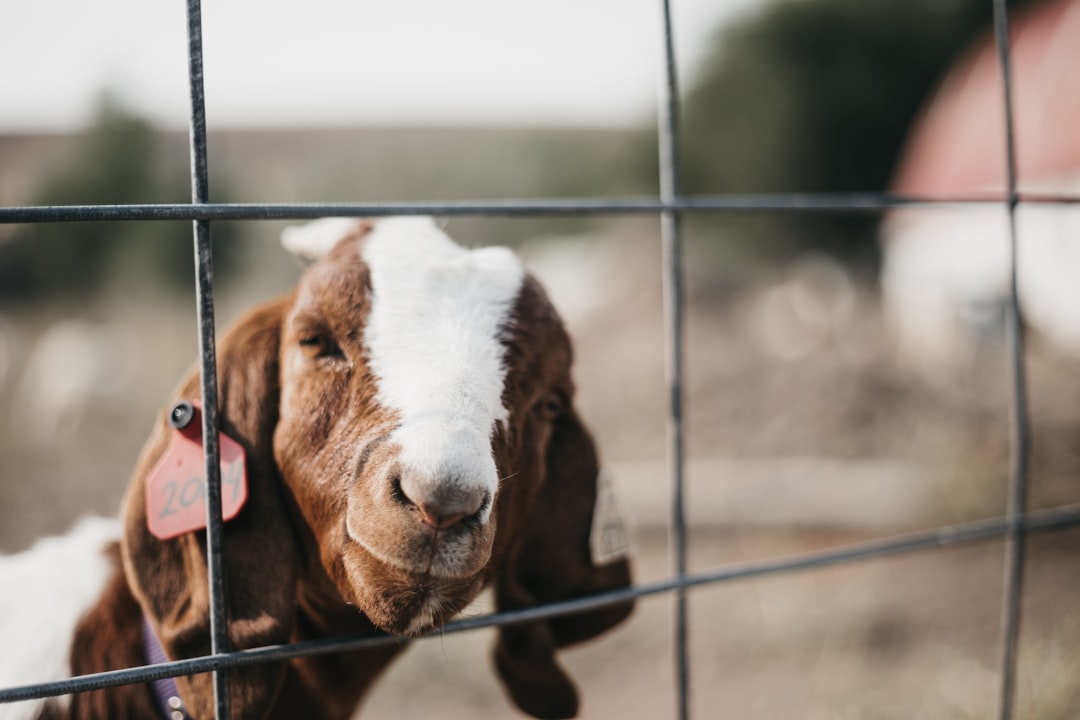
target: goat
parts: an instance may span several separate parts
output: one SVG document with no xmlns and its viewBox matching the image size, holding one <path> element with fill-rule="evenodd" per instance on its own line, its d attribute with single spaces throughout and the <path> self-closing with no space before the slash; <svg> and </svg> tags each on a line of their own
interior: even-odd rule
<svg viewBox="0 0 1080 720">
<path fill-rule="evenodd" d="M 236 649 L 379 631 L 415 638 L 443 625 L 490 585 L 499 610 L 518 609 L 630 585 L 631 573 L 625 547 L 616 542 L 609 557 L 597 557 L 592 532 L 606 529 L 592 517 L 598 504 L 599 465 L 594 444 L 573 405 L 570 339 L 542 289 L 506 248 L 462 249 L 426 218 L 394 218 L 375 221 L 328 219 L 285 233 L 283 240 L 293 251 L 316 258 L 290 294 L 252 310 L 227 332 L 218 349 L 219 401 L 223 456 L 227 441 L 243 449 L 247 501 L 223 527 L 229 646 Z M 171 660 L 210 653 L 205 533 L 154 531 L 153 483 L 179 433 L 165 409 L 151 432 L 123 501 L 118 526 L 102 521 L 81 524 L 68 541 L 54 539 L 0 563 L 4 594 L 21 593 L 30 559 L 51 552 L 54 563 L 79 563 L 86 578 L 66 577 L 49 590 L 69 605 L 65 615 L 51 618 L 58 644 L 68 643 L 69 673 L 82 674 L 145 664 L 144 639 L 154 635 Z M 233 718 L 349 718 L 380 673 L 403 648 L 406 643 L 230 670 Z M 556 649 L 594 637 L 626 619 L 634 603 L 626 602 L 586 613 L 500 628 L 493 659 L 503 685 L 521 710 L 538 718 L 573 717 L 579 705 L 576 689 L 555 658 Z M 141 718 L 163 715 L 145 683 L 0 707 L 1 718 Z M 184 710 L 194 719 L 214 716 L 211 676 L 204 674 L 175 679 Z M 199 377 L 193 369 L 180 384 L 167 408 L 196 397 Z M 23 667 L 14 684 L 48 680 Z M 15 667 L 24 648 L 8 644 L 4 654 Z M 0 623 L 28 622 L 9 608 Z M 51 647 L 53 666 L 65 651 Z"/>
</svg>

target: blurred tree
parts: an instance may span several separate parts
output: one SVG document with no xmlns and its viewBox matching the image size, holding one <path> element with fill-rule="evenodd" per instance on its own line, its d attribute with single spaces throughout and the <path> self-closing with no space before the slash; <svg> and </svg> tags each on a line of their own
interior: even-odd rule
<svg viewBox="0 0 1080 720">
<path fill-rule="evenodd" d="M 784 0 L 718 30 L 711 54 L 694 75 L 683 105 L 681 161 L 683 189 L 686 193 L 771 193 L 885 191 L 911 123 L 952 62 L 982 32 L 989 31 L 993 17 L 991 0 Z M 874 240 L 878 217 L 819 214 L 728 215 L 694 219 L 691 226 L 711 238 L 719 234 L 742 245 L 745 253 L 757 256 L 791 252 L 800 247 L 816 246 L 855 261 L 868 271 L 876 268 L 877 246 Z"/>
<path fill-rule="evenodd" d="M 0 301 L 10 305 L 43 302 L 84 303 L 111 286 L 152 285 L 167 291 L 191 292 L 194 280 L 191 222 L 88 222 L 31 224 L 19 226 L 9 240 L 0 244 Z M 92 126 L 76 140 L 69 158 L 55 171 L 46 176 L 31 203 L 35 205 L 179 203 L 190 202 L 190 182 L 182 162 L 168 162 L 161 134 L 147 122 L 126 112 L 112 97 L 104 96 Z M 215 274 L 229 271 L 232 257 L 234 226 L 215 226 Z"/>
</svg>

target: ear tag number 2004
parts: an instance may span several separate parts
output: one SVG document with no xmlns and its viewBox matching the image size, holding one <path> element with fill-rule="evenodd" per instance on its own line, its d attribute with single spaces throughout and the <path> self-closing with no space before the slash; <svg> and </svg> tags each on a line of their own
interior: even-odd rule
<svg viewBox="0 0 1080 720">
<path fill-rule="evenodd" d="M 194 403 L 180 402 L 170 412 L 170 423 L 173 427 L 168 448 L 147 479 L 146 487 L 147 524 L 151 533 L 160 539 L 165 540 L 206 527 L 205 474 L 205 462 L 202 444 L 200 410 Z M 225 522 L 235 517 L 247 499 L 247 487 L 244 449 L 234 440 L 221 432 L 220 436 L 222 515 Z"/>
</svg>

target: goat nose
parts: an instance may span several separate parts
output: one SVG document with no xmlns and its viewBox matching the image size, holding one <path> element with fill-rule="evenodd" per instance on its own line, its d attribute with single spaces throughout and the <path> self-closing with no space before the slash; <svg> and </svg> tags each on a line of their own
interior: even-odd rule
<svg viewBox="0 0 1080 720">
<path fill-rule="evenodd" d="M 447 529 L 477 514 L 488 502 L 487 492 L 480 490 L 475 490 L 444 484 L 429 488 L 423 484 L 395 479 L 394 493 L 398 500 L 417 513 L 421 523 L 435 530 Z"/>
</svg>

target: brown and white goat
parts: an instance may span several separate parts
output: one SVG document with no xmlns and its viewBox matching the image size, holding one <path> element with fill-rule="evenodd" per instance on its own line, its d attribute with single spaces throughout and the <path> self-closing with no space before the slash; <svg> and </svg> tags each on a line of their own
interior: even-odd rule
<svg viewBox="0 0 1080 720">
<path fill-rule="evenodd" d="M 629 585 L 627 557 L 594 559 L 590 548 L 599 464 L 593 442 L 573 406 L 570 339 L 543 291 L 505 248 L 462 249 L 427 219 L 398 218 L 379 221 L 320 221 L 284 238 L 292 250 L 322 258 L 307 269 L 293 293 L 251 311 L 224 336 L 218 354 L 221 429 L 246 451 L 248 500 L 223 531 L 229 643 L 234 650 L 377 630 L 416 637 L 444 624 L 491 584 L 498 609 L 517 609 Z M 63 595 L 69 609 L 51 620 L 53 638 L 28 630 L 23 645 L 6 642 L 0 662 L 0 687 L 56 679 L 35 674 L 35 657 L 53 674 L 82 674 L 144 664 L 143 617 L 172 660 L 209 653 L 208 594 L 204 532 L 188 532 L 164 541 L 148 530 L 146 484 L 174 435 L 165 411 L 148 439 L 123 504 L 118 537 L 105 521 L 83 522 L 69 538 L 46 541 L 27 553 L 0 560 L 2 595 L 25 594 L 36 556 L 67 567 L 38 597 Z M 233 718 L 348 718 L 404 643 L 374 649 L 303 658 L 230 671 Z M 556 662 L 555 649 L 596 636 L 624 619 L 632 608 L 629 603 L 581 614 L 500 629 L 494 665 L 515 704 L 535 717 L 571 717 L 579 709 L 575 687 Z M 160 715 L 149 685 L 134 685 L 44 701 L 0 705 L 0 718 L 152 718 Z M 213 717 L 211 676 L 205 674 L 176 679 L 186 711 L 196 719 Z M 168 406 L 198 397 L 195 371 L 183 380 Z M 0 627 L 27 619 L 0 615 Z"/>
</svg>

